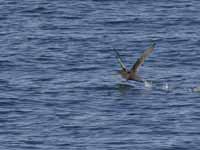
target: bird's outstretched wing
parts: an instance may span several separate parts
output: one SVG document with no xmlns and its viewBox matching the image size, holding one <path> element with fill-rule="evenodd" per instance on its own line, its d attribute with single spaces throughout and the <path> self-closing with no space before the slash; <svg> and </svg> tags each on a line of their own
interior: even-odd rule
<svg viewBox="0 0 200 150">
<path fill-rule="evenodd" d="M 116 57 L 122 69 L 126 71 L 127 70 L 123 62 L 122 61 L 121 57 L 117 50 L 114 50 L 116 54 Z"/>
<path fill-rule="evenodd" d="M 137 72 L 139 68 L 144 62 L 145 60 L 152 52 L 153 51 L 156 44 L 154 43 L 140 56 L 141 57 L 137 59 L 137 60 L 131 69 L 131 75 L 135 75 Z"/>
</svg>

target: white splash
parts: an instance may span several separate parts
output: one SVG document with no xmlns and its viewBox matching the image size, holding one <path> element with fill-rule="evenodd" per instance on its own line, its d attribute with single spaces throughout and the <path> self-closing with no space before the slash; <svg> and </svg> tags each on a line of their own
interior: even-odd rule
<svg viewBox="0 0 200 150">
<path fill-rule="evenodd" d="M 169 90 L 169 86 L 168 83 L 164 83 L 166 84 L 163 84 L 162 89 L 165 90 Z"/>
<path fill-rule="evenodd" d="M 144 81 L 144 83 L 145 87 L 150 88 L 152 88 L 152 82 Z"/>
<path fill-rule="evenodd" d="M 200 92 L 200 87 L 195 87 L 195 89 L 194 87 L 192 91 L 195 92 Z"/>
</svg>

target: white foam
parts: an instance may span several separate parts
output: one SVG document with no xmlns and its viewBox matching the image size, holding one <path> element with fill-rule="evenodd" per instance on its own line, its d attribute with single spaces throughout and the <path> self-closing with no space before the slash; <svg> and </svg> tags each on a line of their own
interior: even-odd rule
<svg viewBox="0 0 200 150">
<path fill-rule="evenodd" d="M 144 81 L 144 83 L 145 87 L 150 88 L 152 88 L 152 82 Z"/>
<path fill-rule="evenodd" d="M 169 90 L 169 86 L 168 83 L 164 83 L 166 84 L 163 84 L 162 89 L 165 90 Z"/>
<path fill-rule="evenodd" d="M 193 91 L 196 92 L 200 92 L 200 87 L 197 87 L 193 88 Z"/>
</svg>

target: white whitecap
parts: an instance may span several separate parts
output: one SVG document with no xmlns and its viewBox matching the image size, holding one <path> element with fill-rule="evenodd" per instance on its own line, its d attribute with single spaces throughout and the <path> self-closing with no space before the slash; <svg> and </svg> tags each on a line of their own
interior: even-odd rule
<svg viewBox="0 0 200 150">
<path fill-rule="evenodd" d="M 163 90 L 169 90 L 169 86 L 168 83 L 164 83 L 162 87 Z"/>
<path fill-rule="evenodd" d="M 150 88 L 152 87 L 152 82 L 144 81 L 144 83 L 145 87 Z"/>
<path fill-rule="evenodd" d="M 196 92 L 200 92 L 200 87 L 197 87 L 193 88 L 193 91 Z"/>
</svg>

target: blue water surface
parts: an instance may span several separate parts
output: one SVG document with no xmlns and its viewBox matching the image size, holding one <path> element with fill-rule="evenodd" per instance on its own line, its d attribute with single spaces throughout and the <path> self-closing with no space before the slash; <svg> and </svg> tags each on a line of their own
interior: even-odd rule
<svg viewBox="0 0 200 150">
<path fill-rule="evenodd" d="M 200 149 L 200 93 L 192 89 L 200 85 L 200 25 L 200 4 L 198 0 L 173 0 L 169 1 L 159 0 L 83 0 L 59 0 L 55 1 L 41 0 L 5 0 L 0 0 L 0 111 L 0 149 L 5 150 L 90 150 L 177 150 Z M 131 81 L 125 81 L 116 73 L 120 68 L 112 49 L 117 49 L 121 55 L 126 65 L 130 68 L 141 54 L 152 42 L 156 43 L 155 50 L 140 69 L 139 74 L 145 79 L 149 81 L 148 85 Z"/>
</svg>

